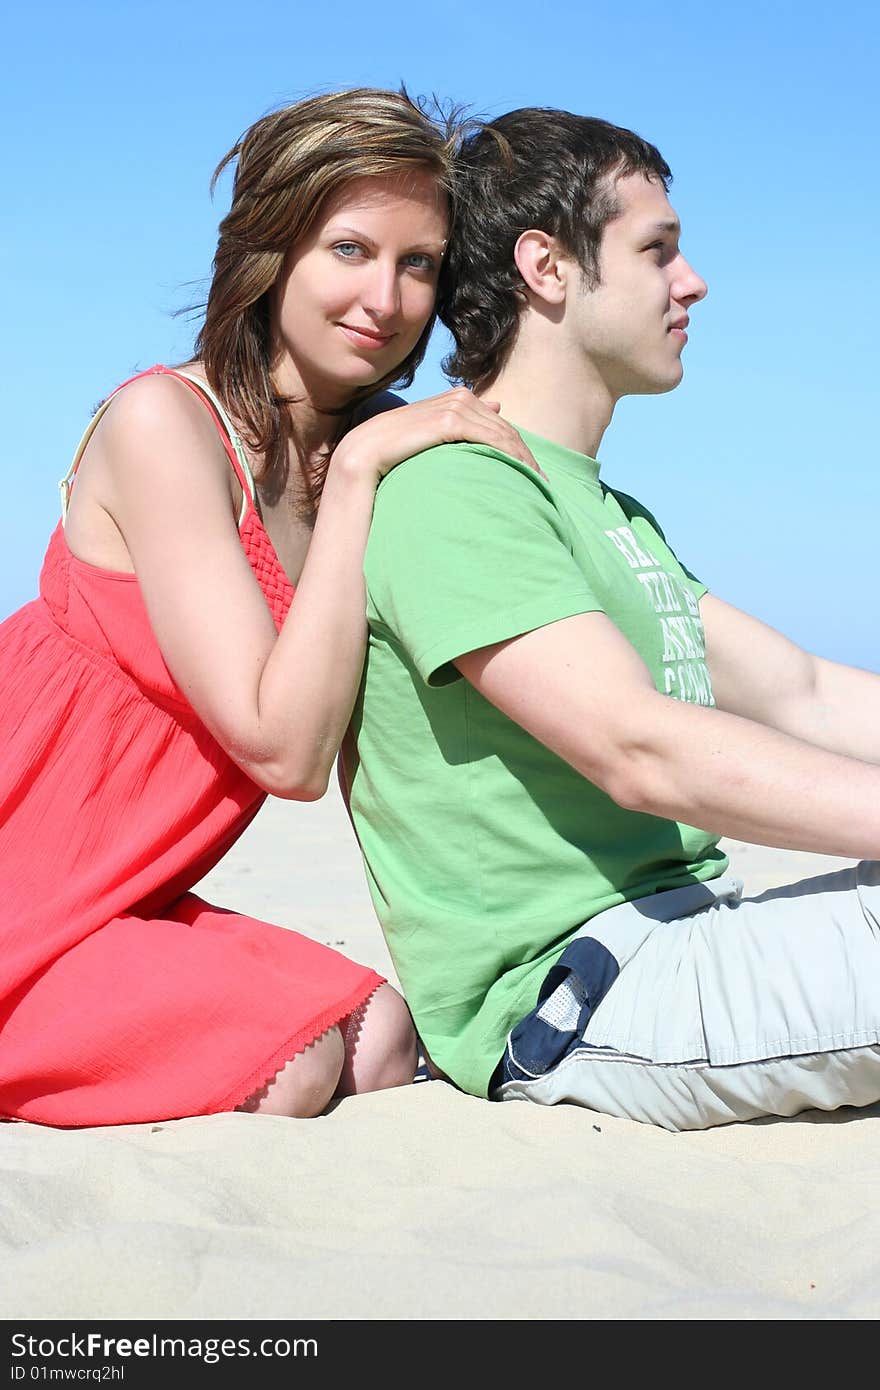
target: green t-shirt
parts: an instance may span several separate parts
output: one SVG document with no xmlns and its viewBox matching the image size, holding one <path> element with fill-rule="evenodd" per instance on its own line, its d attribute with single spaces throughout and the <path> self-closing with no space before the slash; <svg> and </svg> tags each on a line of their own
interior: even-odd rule
<svg viewBox="0 0 880 1390">
<path fill-rule="evenodd" d="M 698 829 L 624 809 L 482 697 L 450 664 L 463 654 L 576 614 L 604 611 L 639 652 L 660 691 L 691 702 L 713 704 L 697 600 L 705 590 L 678 562 L 649 514 L 632 499 L 601 484 L 597 462 L 523 431 L 524 438 L 549 479 L 497 451 L 472 444 L 430 449 L 394 469 L 379 487 L 365 564 L 370 634 L 363 684 L 344 753 L 351 808 L 374 904 L 419 1033 L 435 1063 L 461 1088 L 484 1096 L 511 1027 L 535 1004 L 541 982 L 577 929 L 590 917 L 622 901 L 721 874 L 728 863 L 715 838 Z"/>
</svg>

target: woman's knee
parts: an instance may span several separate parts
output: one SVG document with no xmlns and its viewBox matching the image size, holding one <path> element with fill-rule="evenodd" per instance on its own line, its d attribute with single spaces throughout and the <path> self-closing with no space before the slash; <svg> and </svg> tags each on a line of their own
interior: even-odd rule
<svg viewBox="0 0 880 1390">
<path fill-rule="evenodd" d="M 345 1059 L 345 1044 L 339 1028 L 334 1025 L 297 1055 L 288 1061 L 272 1080 L 250 1096 L 238 1109 L 252 1113 L 280 1115 L 295 1118 L 313 1118 L 324 1111 L 336 1092 Z"/>
<path fill-rule="evenodd" d="M 398 991 L 387 983 L 380 986 L 365 1003 L 341 1024 L 345 1045 L 345 1060 L 337 1094 L 343 1095 L 407 1085 L 413 1081 L 417 1059 L 417 1043 L 415 1030 L 408 1007 Z"/>
<path fill-rule="evenodd" d="M 382 1024 L 386 1040 L 384 1061 L 381 1068 L 380 1087 L 392 1087 L 412 1083 L 417 1063 L 417 1037 L 411 1014 L 403 998 L 391 985 L 384 984 L 377 993 L 383 995 L 381 1006 L 383 1011 Z"/>
</svg>

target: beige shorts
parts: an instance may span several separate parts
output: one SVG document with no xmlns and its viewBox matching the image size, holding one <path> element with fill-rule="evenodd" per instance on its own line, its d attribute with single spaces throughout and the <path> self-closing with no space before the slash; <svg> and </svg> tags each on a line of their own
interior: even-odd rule
<svg viewBox="0 0 880 1390">
<path fill-rule="evenodd" d="M 584 925 L 552 971 L 537 1008 L 511 1032 L 494 1099 L 573 1104 L 675 1130 L 696 1129 L 763 1116 L 790 1116 L 810 1107 L 831 1110 L 843 1105 L 864 1106 L 880 1099 L 880 861 L 864 864 L 743 899 L 741 883 L 728 877 L 659 894 L 611 909 Z"/>
</svg>

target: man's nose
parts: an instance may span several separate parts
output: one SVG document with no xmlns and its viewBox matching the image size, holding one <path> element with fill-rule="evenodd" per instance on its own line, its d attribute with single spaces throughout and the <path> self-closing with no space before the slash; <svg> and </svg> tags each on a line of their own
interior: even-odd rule
<svg viewBox="0 0 880 1390">
<path fill-rule="evenodd" d="M 673 295 L 677 302 L 691 305 L 705 298 L 708 292 L 708 287 L 706 283 L 684 258 L 680 255 L 673 287 Z"/>
</svg>

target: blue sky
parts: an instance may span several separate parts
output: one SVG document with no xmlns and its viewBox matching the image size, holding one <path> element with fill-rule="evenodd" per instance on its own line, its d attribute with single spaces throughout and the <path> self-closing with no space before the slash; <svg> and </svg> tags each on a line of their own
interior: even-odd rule
<svg viewBox="0 0 880 1390">
<path fill-rule="evenodd" d="M 8 323 L 2 346 L 4 491 L 0 617 L 34 596 L 43 549 L 57 515 L 57 485 L 93 405 L 117 382 L 142 367 L 187 356 L 193 327 L 174 312 L 199 300 L 229 184 L 209 199 L 210 172 L 246 126 L 271 108 L 314 91 L 364 84 L 432 91 L 490 116 L 521 104 L 565 107 L 632 127 L 658 145 L 675 173 L 670 197 L 682 217 L 684 252 L 709 283 L 709 298 L 693 312 L 684 384 L 668 396 L 623 401 L 601 448 L 604 476 L 654 510 L 682 559 L 718 593 L 824 655 L 878 669 L 877 335 L 880 312 L 877 157 L 880 8 L 871 0 L 718 3 L 562 3 L 540 6 L 507 0 L 406 7 L 383 0 L 315 6 L 267 1 L 81 3 L 15 7 L 4 20 L 3 127 L 4 214 L 0 229 Z M 439 336 L 409 395 L 431 394 L 443 387 Z"/>
</svg>

